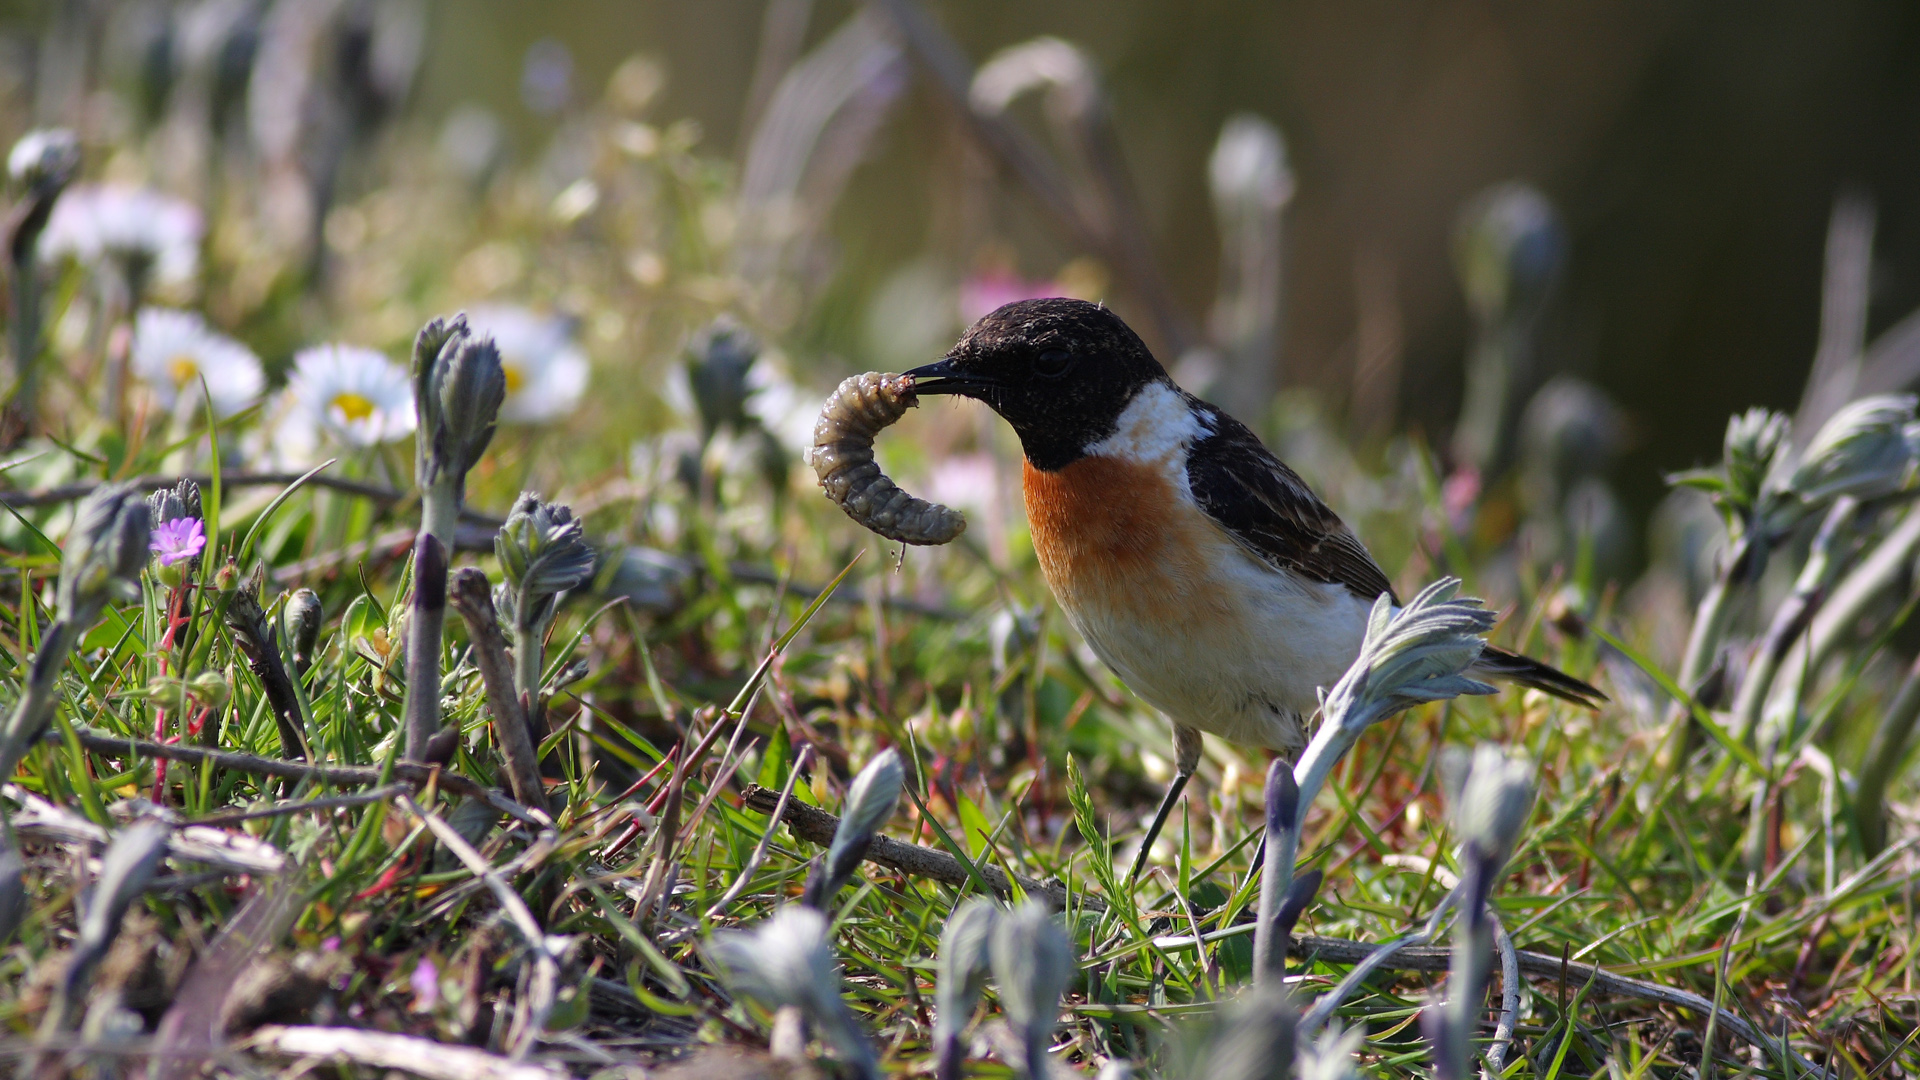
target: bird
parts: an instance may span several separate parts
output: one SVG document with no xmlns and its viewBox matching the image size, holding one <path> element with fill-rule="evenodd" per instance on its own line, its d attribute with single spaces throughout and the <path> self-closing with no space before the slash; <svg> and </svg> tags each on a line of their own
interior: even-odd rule
<svg viewBox="0 0 1920 1080">
<path fill-rule="evenodd" d="M 1010 302 L 976 321 L 941 360 L 909 371 L 916 395 L 955 395 L 980 401 L 1009 423 L 1022 445 L 1024 502 L 1038 564 L 1064 615 L 1100 659 L 1139 697 L 1165 715 L 1173 725 L 1175 772 L 1132 866 L 1133 880 L 1199 763 L 1204 731 L 1233 743 L 1267 748 L 1291 759 L 1303 745 L 1323 688 L 1330 688 L 1359 656 L 1371 607 L 1381 595 L 1398 604 L 1389 578 L 1353 530 L 1243 423 L 1179 387 L 1135 332 L 1105 305 L 1066 297 Z M 1606 698 L 1597 688 L 1539 661 L 1488 644 L 1471 673 L 1518 683 L 1593 709 Z"/>
</svg>

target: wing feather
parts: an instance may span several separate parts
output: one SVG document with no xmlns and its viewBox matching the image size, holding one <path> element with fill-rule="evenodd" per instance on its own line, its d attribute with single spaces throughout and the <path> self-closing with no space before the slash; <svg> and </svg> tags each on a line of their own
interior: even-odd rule
<svg viewBox="0 0 1920 1080">
<path fill-rule="evenodd" d="M 1302 478 L 1270 452 L 1250 429 L 1226 414 L 1205 406 L 1214 432 L 1189 448 L 1187 475 L 1194 501 L 1253 554 L 1271 566 L 1293 571 L 1312 580 L 1342 585 L 1369 603 L 1382 594 L 1394 595 L 1389 579 L 1351 529 L 1311 491 Z"/>
</svg>

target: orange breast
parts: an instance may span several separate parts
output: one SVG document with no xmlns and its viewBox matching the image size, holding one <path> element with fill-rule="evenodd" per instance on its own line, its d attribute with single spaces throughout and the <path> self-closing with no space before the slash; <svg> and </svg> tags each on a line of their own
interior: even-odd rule
<svg viewBox="0 0 1920 1080">
<path fill-rule="evenodd" d="M 1223 541 L 1163 468 L 1105 457 L 1086 457 L 1052 473 L 1024 466 L 1023 488 L 1033 541 L 1042 570 L 1063 607 L 1085 619 L 1153 620 L 1169 630 L 1199 620 L 1214 621 L 1230 617 L 1235 610 L 1209 562 Z"/>
</svg>

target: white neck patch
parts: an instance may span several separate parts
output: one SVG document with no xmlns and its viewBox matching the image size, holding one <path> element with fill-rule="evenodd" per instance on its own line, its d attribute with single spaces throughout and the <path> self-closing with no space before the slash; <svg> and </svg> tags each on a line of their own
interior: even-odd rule
<svg viewBox="0 0 1920 1080">
<path fill-rule="evenodd" d="M 1085 447 L 1083 452 L 1090 456 L 1103 456 L 1143 464 L 1163 464 L 1195 441 L 1213 433 L 1204 416 L 1194 411 L 1179 391 L 1164 381 L 1155 381 L 1141 388 L 1120 415 L 1114 433 Z"/>
</svg>

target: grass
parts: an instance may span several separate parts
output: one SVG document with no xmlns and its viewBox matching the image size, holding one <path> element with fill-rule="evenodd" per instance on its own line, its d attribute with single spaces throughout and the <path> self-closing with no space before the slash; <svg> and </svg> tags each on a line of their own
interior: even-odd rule
<svg viewBox="0 0 1920 1080">
<path fill-rule="evenodd" d="M 1196 781 L 1137 887 L 1120 880 L 1168 770 L 1165 724 L 1102 668 L 1051 606 L 1018 514 L 977 509 L 966 541 L 905 553 L 861 532 L 813 492 L 789 445 L 681 402 L 691 331 L 736 310 L 775 344 L 816 332 L 768 294 L 797 286 L 736 276 L 716 219 L 732 205 L 727 171 L 676 125 L 640 139 L 617 111 L 588 122 L 601 209 L 563 219 L 532 168 L 475 193 L 434 165 L 418 132 L 396 134 L 378 183 L 348 197 L 339 211 L 393 227 L 337 231 L 324 290 L 290 254 L 243 244 L 251 218 L 241 194 L 216 204 L 197 306 L 281 363 L 295 344 L 334 337 L 379 344 L 396 357 L 426 317 L 499 296 L 565 302 L 596 358 L 595 390 L 562 423 L 504 427 L 469 479 L 467 529 L 484 539 L 523 487 L 574 507 L 601 555 L 598 577 L 563 608 L 546 641 L 549 732 L 538 747 L 550 818 L 509 804 L 484 685 L 459 619 L 442 654 L 443 714 L 460 732 L 440 776 L 400 768 L 412 528 L 420 521 L 404 440 L 353 450 L 306 482 L 250 483 L 276 463 L 271 420 L 138 410 L 125 428 L 97 418 L 94 345 L 124 315 L 95 300 L 94 270 L 65 266 L 47 323 L 103 331 L 52 338 L 46 430 L 13 449 L 0 590 L 0 697 L 16 698 L 49 622 L 72 506 L 54 487 L 200 473 L 211 541 L 200 573 L 176 591 L 145 573 L 138 601 L 110 607 L 60 671 L 56 721 L 11 779 L 26 912 L 0 954 L 2 1052 L 95 1076 L 124 1075 L 153 1051 L 245 1076 L 295 1068 L 271 1024 L 399 1033 L 585 1075 L 677 1059 L 707 1043 L 763 1047 L 776 1018 L 718 975 L 706 942 L 796 902 L 820 849 L 745 805 L 750 784 L 838 813 L 851 777 L 888 746 L 905 759 L 905 796 L 885 833 L 957 859 L 962 885 L 869 865 L 826 905 L 847 999 L 893 1075 L 931 1072 L 937 943 L 956 903 L 984 889 L 986 871 L 1065 886 L 1064 926 L 1078 961 L 1054 1046 L 1057 1061 L 1085 1072 L 1123 1058 L 1150 1075 L 1184 1076 L 1218 1007 L 1251 981 L 1264 754 L 1210 740 Z M 1801 1076 L 1801 1057 L 1854 1077 L 1915 1073 L 1913 814 L 1895 799 L 1889 847 L 1869 855 L 1852 804 L 1859 755 L 1898 681 L 1909 605 L 1876 608 L 1798 694 L 1800 723 L 1772 747 L 1731 736 L 1726 713 L 1681 707 L 1671 640 L 1689 606 L 1518 559 L 1510 534 L 1451 525 L 1430 454 L 1406 437 L 1354 452 L 1294 397 L 1279 445 L 1339 507 L 1356 506 L 1406 595 L 1446 571 L 1511 596 L 1495 641 L 1595 677 L 1615 698 L 1596 714 L 1518 691 L 1421 707 L 1373 727 L 1340 763 L 1301 829 L 1301 868 L 1325 873 L 1286 974 L 1304 1004 L 1351 970 L 1338 942 L 1384 943 L 1422 928 L 1462 869 L 1446 807 L 1444 750 L 1496 742 L 1537 762 L 1537 795 L 1493 910 L 1530 965 L 1504 1077 Z M 176 855 L 141 889 L 68 1027 L 44 1028 L 97 875 L 92 840 L 153 812 L 283 854 L 282 874 L 243 876 Z M 297 679 L 299 733 L 312 760 L 362 771 L 289 777 L 274 705 L 223 617 L 232 587 L 258 573 L 270 624 L 296 586 L 315 589 L 325 612 L 313 665 Z M 1337 1022 L 1365 1033 L 1355 1069 L 1377 1077 L 1425 1074 L 1431 1061 L 1416 1020 L 1446 964 L 1442 947 L 1410 951 L 1347 998 Z M 1013 451 L 963 411 L 927 409 L 881 439 L 881 454 L 906 477 L 924 477 L 939 448 L 985 454 L 1004 499 Z M 1719 1017 L 1576 977 L 1582 964 L 1711 999 L 1772 1041 L 1751 1047 Z M 759 363 L 804 422 L 838 370 L 773 348 Z M 1768 580 L 1732 627 L 1736 643 L 1762 631 L 1785 583 Z M 231 756 L 166 764 L 124 742 L 158 738 Z M 377 1054 L 340 1036 L 337 1075 L 382 1075 Z M 1888 532 L 1904 507 L 1880 498 L 1855 533 L 1861 548 Z M 182 1040 L 192 1021 L 228 1028 L 217 1050 Z M 1478 520 L 1512 521 L 1514 494 L 1494 492 Z M 985 1044 L 1001 1004 L 992 981 L 974 1033 Z M 969 1061 L 972 1076 L 1010 1074 L 999 1051 Z M 1796 532 L 1775 557 L 1790 578 L 1807 539 Z M 502 579 L 484 544 L 454 559 Z M 629 268 L 641 251 L 665 267 L 650 284 Z"/>
<path fill-rule="evenodd" d="M 687 609 L 646 619 L 626 607 L 575 603 L 553 636 L 550 673 L 584 659 L 588 675 L 553 696 L 554 733 L 541 749 L 556 821 L 546 833 L 432 789 L 407 796 L 466 832 L 547 933 L 570 936 L 540 1058 L 588 1068 L 595 1053 L 665 1055 L 698 1041 L 757 1041 L 766 1017 L 715 981 L 701 944 L 715 928 L 756 923 L 797 894 L 815 849 L 776 830 L 737 898 L 715 911 L 769 831 L 767 818 L 737 805 L 743 783 L 784 788 L 797 749 L 812 746 L 815 768 L 791 785 L 794 799 L 836 809 L 848 775 L 883 745 L 901 746 L 913 766 L 894 835 L 1023 877 L 1066 882 L 1082 972 L 1057 1049 L 1066 1060 L 1164 1060 L 1179 1029 L 1251 978 L 1251 935 L 1212 941 L 1203 949 L 1163 942 L 1239 925 L 1251 914 L 1250 837 L 1258 827 L 1258 755 L 1210 741 L 1201 783 L 1172 828 L 1167 852 L 1136 891 L 1115 881 L 1156 779 L 1138 767 L 1161 733 L 1054 619 L 995 657 L 990 613 L 999 589 L 1039 595 L 1030 565 L 1004 577 L 963 554 L 935 566 L 877 549 L 810 605 L 791 587 L 709 577 L 691 589 Z M 1457 869 L 1433 766 L 1442 748 L 1489 740 L 1524 749 L 1539 765 L 1539 799 L 1495 908 L 1521 948 L 1711 996 L 1810 1057 L 1883 1073 L 1909 1055 L 1913 867 L 1903 842 L 1873 861 L 1856 851 L 1841 787 L 1811 745 L 1779 775 L 1779 844 L 1749 884 L 1744 860 L 1750 756 L 1703 738 L 1678 760 L 1685 720 L 1652 724 L 1616 705 L 1592 716 L 1550 700 L 1513 694 L 1422 708 L 1372 730 L 1339 768 L 1305 827 L 1302 855 L 1328 875 L 1302 932 L 1379 943 L 1420 925 Z M 163 799 L 185 822 L 277 807 L 238 826 L 291 856 L 295 911 L 282 949 L 318 1000 L 304 1018 L 495 1046 L 524 997 L 527 950 L 469 867 L 449 857 L 406 803 L 328 803 L 363 790 L 174 763 Z M 381 765 L 394 761 L 403 689 L 394 650 L 407 572 L 398 564 L 313 579 L 329 613 L 319 659 L 302 682 L 316 760 Z M 873 869 L 831 903 L 849 999 L 896 1069 L 927 1059 L 932 956 L 944 919 L 967 890 Z M 1667 1074 L 1697 1060 L 1705 1019 L 1537 977 L 1526 993 L 1512 1075 Z M 144 738 L 154 731 L 153 675 L 193 662 L 158 645 L 165 591 L 149 585 L 142 604 L 113 612 L 66 668 L 61 728 Z M 68 848 L 28 838 L 30 915 L 6 956 L 7 1020 L 25 1041 L 44 1005 L 43 970 L 59 961 L 86 878 Z M 116 829 L 127 801 L 151 794 L 152 760 L 84 749 L 66 737 L 32 751 L 16 784 Z M 270 706 L 201 592 L 195 647 L 233 686 L 206 742 L 259 757 L 282 757 Z M 1425 1060 L 1413 1028 L 1428 976 L 1382 975 L 1338 1011 L 1343 1023 L 1365 1027 L 1368 1069 L 1391 1076 Z M 157 942 L 193 954 L 250 895 L 232 879 L 198 883 L 179 865 L 146 905 Z M 450 770 L 501 789 L 479 677 L 457 639 L 445 655 L 447 713 L 463 730 Z M 782 579 L 824 581 L 827 555 L 852 534 L 831 508 L 797 500 L 783 507 L 816 550 L 781 567 Z M 28 554 L 12 564 L 32 590 L 3 613 L 14 680 L 46 618 L 44 558 Z M 896 613 L 881 600 L 932 580 L 960 620 Z M 1556 641 L 1543 630 L 1521 644 L 1582 670 L 1598 639 Z M 1336 982 L 1346 967 L 1296 956 L 1289 975 L 1304 995 Z M 1722 1069 L 1789 1075 L 1782 1060 L 1721 1043 Z M 335 495 L 299 491 L 280 504 L 282 516 L 318 520 Z M 223 521 L 228 549 L 259 523 L 237 513 Z M 671 845 L 657 827 L 677 802 L 680 826 Z M 673 756 L 697 742 L 693 768 Z M 716 527 L 704 543 L 739 542 Z"/>
</svg>

